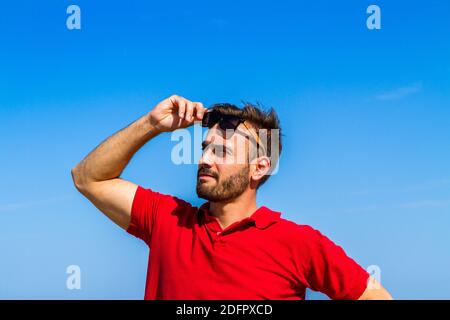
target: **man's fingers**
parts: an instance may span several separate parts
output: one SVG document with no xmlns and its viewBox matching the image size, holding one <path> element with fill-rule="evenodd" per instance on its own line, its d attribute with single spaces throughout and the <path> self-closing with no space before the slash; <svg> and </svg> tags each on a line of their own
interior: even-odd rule
<svg viewBox="0 0 450 320">
<path fill-rule="evenodd" d="M 175 95 L 172 95 L 169 99 L 173 107 L 178 110 L 178 115 L 181 122 L 185 122 L 190 123 L 194 122 L 196 119 L 199 120 L 203 119 L 204 114 L 207 110 L 202 103 L 198 102 L 192 102 L 188 100 L 183 97 Z"/>
<path fill-rule="evenodd" d="M 189 101 L 187 103 L 185 119 L 189 122 L 191 122 L 193 119 L 194 105 L 195 104 Z"/>
<path fill-rule="evenodd" d="M 183 119 L 185 115 L 186 111 L 186 102 L 184 98 L 180 97 L 176 97 L 175 99 L 174 106 L 175 104 L 178 108 L 178 114 L 181 119 Z"/>
<path fill-rule="evenodd" d="M 196 113 L 196 118 L 199 120 L 203 119 L 204 114 L 207 109 L 203 107 L 203 104 L 199 102 L 197 102 L 195 103 Z"/>
</svg>

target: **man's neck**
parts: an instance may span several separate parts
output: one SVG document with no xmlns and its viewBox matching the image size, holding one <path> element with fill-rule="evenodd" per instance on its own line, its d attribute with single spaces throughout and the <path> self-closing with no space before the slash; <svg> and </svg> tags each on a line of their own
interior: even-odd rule
<svg viewBox="0 0 450 320">
<path fill-rule="evenodd" d="M 222 202 L 210 202 L 210 213 L 218 219 L 220 226 L 224 229 L 234 223 L 243 219 L 251 216 L 255 212 L 257 208 L 256 201 L 256 193 L 249 190 L 247 190 L 238 197 L 230 201 Z"/>
</svg>

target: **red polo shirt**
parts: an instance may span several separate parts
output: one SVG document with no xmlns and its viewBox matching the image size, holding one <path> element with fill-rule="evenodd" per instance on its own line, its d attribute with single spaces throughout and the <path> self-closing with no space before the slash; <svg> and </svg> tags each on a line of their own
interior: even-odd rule
<svg viewBox="0 0 450 320">
<path fill-rule="evenodd" d="M 346 255 L 342 248 L 336 245 L 318 231 L 308 226 L 299 224 L 280 218 L 280 213 L 261 206 L 251 216 L 222 229 L 215 217 L 208 213 L 209 202 L 198 208 L 178 198 L 152 191 L 139 186 L 133 200 L 130 226 L 126 231 L 145 241 L 150 248 L 145 294 L 145 299 L 273 299 L 304 299 L 306 287 L 324 293 L 333 299 L 358 299 L 367 287 L 368 273 L 353 260 Z"/>
</svg>

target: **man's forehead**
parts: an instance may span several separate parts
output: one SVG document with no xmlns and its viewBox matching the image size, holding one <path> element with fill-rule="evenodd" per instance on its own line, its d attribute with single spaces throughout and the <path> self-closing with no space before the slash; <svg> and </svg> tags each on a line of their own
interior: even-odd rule
<svg viewBox="0 0 450 320">
<path fill-rule="evenodd" d="M 230 144 L 234 143 L 236 141 L 244 141 L 246 138 L 244 134 L 240 133 L 239 129 L 235 130 L 235 131 L 231 129 L 225 131 L 214 127 L 210 129 L 209 129 L 204 141 L 204 144 L 214 143 L 223 144 Z"/>
</svg>

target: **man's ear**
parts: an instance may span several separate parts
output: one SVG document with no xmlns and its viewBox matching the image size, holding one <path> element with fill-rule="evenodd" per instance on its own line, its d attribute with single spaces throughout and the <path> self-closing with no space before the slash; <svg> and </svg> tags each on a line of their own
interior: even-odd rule
<svg viewBox="0 0 450 320">
<path fill-rule="evenodd" d="M 271 166 L 271 161 L 269 157 L 265 156 L 262 156 L 257 158 L 252 161 L 253 165 L 255 163 L 254 170 L 251 177 L 254 181 L 259 181 L 266 175 L 267 175 L 270 170 Z"/>
</svg>

